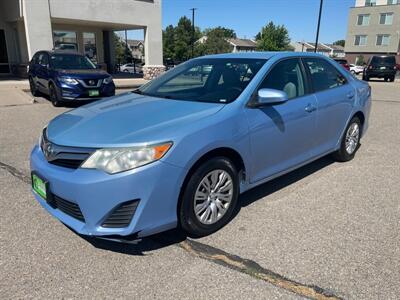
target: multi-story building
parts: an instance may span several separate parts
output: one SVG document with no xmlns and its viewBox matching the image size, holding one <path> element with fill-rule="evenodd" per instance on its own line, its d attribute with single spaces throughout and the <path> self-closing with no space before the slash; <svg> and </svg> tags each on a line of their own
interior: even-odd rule
<svg viewBox="0 0 400 300">
<path fill-rule="evenodd" d="M 161 0 L 120 0 L 116 1 L 104 0 L 76 0 L 72 1 L 60 0 L 9 0 L 0 2 L 0 74 L 24 74 L 27 64 L 37 50 L 65 49 L 75 50 L 87 55 L 97 63 L 106 65 L 110 72 L 114 71 L 115 61 L 114 48 L 113 44 L 115 39 L 113 35 L 114 31 L 123 30 L 144 29 L 144 45 L 145 59 L 144 76 L 149 78 L 163 71 L 162 48 Z"/>
<path fill-rule="evenodd" d="M 365 62 L 371 55 L 396 55 L 397 60 L 400 64 L 400 0 L 356 0 L 355 7 L 351 8 L 349 18 L 348 29 L 345 47 L 346 56 L 349 62 L 354 63 L 357 57 L 363 55 Z"/>
</svg>

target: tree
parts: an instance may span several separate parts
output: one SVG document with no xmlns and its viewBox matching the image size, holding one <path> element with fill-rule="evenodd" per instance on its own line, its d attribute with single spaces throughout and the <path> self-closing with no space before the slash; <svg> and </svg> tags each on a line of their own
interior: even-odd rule
<svg viewBox="0 0 400 300">
<path fill-rule="evenodd" d="M 210 28 L 205 30 L 205 34 L 206 38 L 204 42 L 196 44 L 196 56 L 224 53 L 231 52 L 233 47 L 227 40 L 229 38 L 237 37 L 236 36 L 235 32 L 231 29 L 220 27 Z"/>
<path fill-rule="evenodd" d="M 115 57 L 118 64 L 121 64 L 128 63 L 132 62 L 132 54 L 128 47 L 126 47 L 126 45 L 116 33 L 113 33 L 114 44 L 115 50 Z"/>
<path fill-rule="evenodd" d="M 186 16 L 181 17 L 176 27 L 169 25 L 163 32 L 163 44 L 164 60 L 171 59 L 178 62 L 187 60 L 187 59 L 191 58 L 192 32 L 192 23 Z M 194 36 L 194 41 L 198 40 L 201 35 L 200 31 L 196 26 Z"/>
<path fill-rule="evenodd" d="M 225 37 L 226 38 L 235 38 L 237 37 L 235 31 L 232 29 L 227 28 L 219 26 L 218 27 L 212 28 L 208 28 L 204 30 L 203 34 L 204 36 L 208 36 L 210 33 Z"/>
<path fill-rule="evenodd" d="M 256 38 L 257 45 L 257 49 L 263 51 L 281 51 L 290 50 L 294 49 L 290 45 L 290 40 L 289 36 L 288 31 L 283 25 L 275 25 L 272 21 L 265 26 L 261 30 L 257 35 Z"/>
<path fill-rule="evenodd" d="M 165 60 L 168 59 L 174 59 L 174 55 L 175 37 L 175 30 L 173 26 L 169 24 L 163 32 L 163 53 Z"/>
<path fill-rule="evenodd" d="M 334 42 L 333 45 L 338 45 L 344 47 L 345 45 L 345 40 L 338 40 Z"/>
</svg>

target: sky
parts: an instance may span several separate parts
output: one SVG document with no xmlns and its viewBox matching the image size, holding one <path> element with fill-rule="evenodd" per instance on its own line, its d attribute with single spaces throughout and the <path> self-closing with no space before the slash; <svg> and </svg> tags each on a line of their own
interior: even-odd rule
<svg viewBox="0 0 400 300">
<path fill-rule="evenodd" d="M 234 29 L 238 37 L 243 38 L 253 38 L 260 31 L 261 27 L 272 21 L 276 24 L 283 25 L 288 29 L 290 37 L 292 41 L 306 41 L 313 42 L 315 39 L 320 0 L 162 0 L 162 17 L 163 29 L 170 24 L 176 25 L 181 16 L 185 15 L 191 19 L 191 13 L 190 8 L 197 8 L 195 18 L 195 25 L 203 29 L 210 27 L 214 27 L 221 26 Z M 326 43 L 331 43 L 337 40 L 346 39 L 347 24 L 348 20 L 349 8 L 355 5 L 355 0 L 324 0 L 323 12 L 321 22 L 320 41 Z M 142 31 L 133 31 L 129 33 L 129 38 L 135 38 L 142 39 L 143 35 Z"/>
</svg>

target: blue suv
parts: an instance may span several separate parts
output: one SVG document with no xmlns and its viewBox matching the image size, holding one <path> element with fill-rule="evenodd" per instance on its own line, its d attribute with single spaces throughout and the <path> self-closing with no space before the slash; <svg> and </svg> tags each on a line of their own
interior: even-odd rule
<svg viewBox="0 0 400 300">
<path fill-rule="evenodd" d="M 59 106 L 64 103 L 79 100 L 94 100 L 115 95 L 115 86 L 112 77 L 106 72 L 97 68 L 97 66 L 85 56 L 75 52 L 55 51 L 39 51 L 33 57 L 29 65 L 29 80 L 31 93 L 35 96 L 41 93 L 48 95 L 51 101 L 54 106 Z"/>
</svg>

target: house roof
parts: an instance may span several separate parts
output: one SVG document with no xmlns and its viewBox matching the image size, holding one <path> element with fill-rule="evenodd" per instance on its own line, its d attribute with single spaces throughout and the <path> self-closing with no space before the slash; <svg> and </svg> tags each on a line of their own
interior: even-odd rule
<svg viewBox="0 0 400 300">
<path fill-rule="evenodd" d="M 340 46 L 341 45 L 326 44 L 324 44 L 336 51 L 343 51 L 344 53 L 344 47 Z"/>
<path fill-rule="evenodd" d="M 256 43 L 255 41 L 248 39 L 241 39 L 235 38 L 237 39 L 232 38 L 227 40 L 229 41 L 228 42 L 232 44 L 233 46 L 242 47 L 255 48 L 257 44 Z"/>
<path fill-rule="evenodd" d="M 141 43 L 143 46 L 144 41 L 142 40 L 132 40 L 128 39 L 127 41 L 128 45 L 132 47 L 136 47 L 140 45 Z"/>
</svg>

